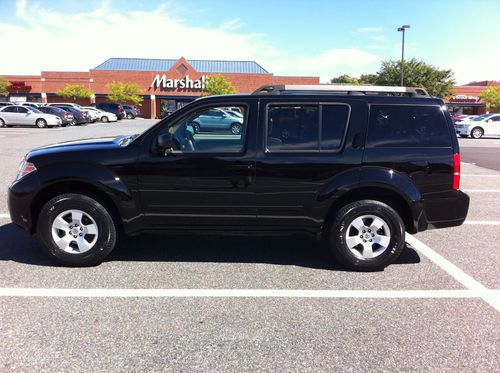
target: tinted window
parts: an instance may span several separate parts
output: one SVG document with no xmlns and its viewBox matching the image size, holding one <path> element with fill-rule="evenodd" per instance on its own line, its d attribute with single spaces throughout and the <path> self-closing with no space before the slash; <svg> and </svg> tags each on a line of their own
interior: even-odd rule
<svg viewBox="0 0 500 373">
<path fill-rule="evenodd" d="M 497 122 L 500 121 L 500 116 L 494 116 L 496 117 L 492 117 L 491 119 L 493 122 Z"/>
<path fill-rule="evenodd" d="M 11 107 L 7 107 L 2 111 L 5 112 L 11 112 L 9 113 L 17 112 L 16 107 L 12 106 Z"/>
<path fill-rule="evenodd" d="M 318 105 L 270 105 L 268 111 L 268 118 L 267 129 L 268 133 L 267 140 L 267 151 L 293 150 L 307 150 L 318 151 L 319 127 L 319 110 Z"/>
<path fill-rule="evenodd" d="M 349 116 L 349 106 L 345 105 L 322 105 L 322 114 L 321 137 L 321 150 L 334 150 L 340 148 L 342 142 Z"/>
<path fill-rule="evenodd" d="M 18 108 L 17 106 L 17 112 L 20 113 L 27 113 L 28 111 L 29 110 L 25 107 L 23 107 L 19 106 Z"/>
<path fill-rule="evenodd" d="M 368 138 L 368 145 L 376 147 L 442 147 L 451 145 L 450 136 L 445 119 L 440 107 L 436 106 L 372 105 L 370 112 L 370 124 Z"/>
<path fill-rule="evenodd" d="M 245 114 L 242 118 L 237 118 L 227 115 L 222 116 L 223 112 L 218 108 L 214 107 L 212 108 L 204 109 L 191 113 L 169 128 L 169 132 L 172 134 L 175 145 L 175 150 L 180 150 L 185 153 L 200 152 L 231 153 L 237 153 L 242 151 L 244 147 L 246 128 L 246 118 Z M 246 113 L 246 107 L 242 105 L 241 109 L 243 113 Z"/>
</svg>

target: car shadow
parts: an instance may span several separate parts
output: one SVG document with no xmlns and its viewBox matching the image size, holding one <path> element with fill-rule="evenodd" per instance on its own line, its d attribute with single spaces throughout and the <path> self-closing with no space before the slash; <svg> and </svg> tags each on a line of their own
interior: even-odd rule
<svg viewBox="0 0 500 373">
<path fill-rule="evenodd" d="M 342 267 L 333 262 L 328 252 L 322 248 L 313 236 L 300 233 L 285 235 L 269 234 L 263 235 L 239 234 L 223 235 L 212 233 L 208 234 L 176 233 L 167 235 L 151 234 L 146 234 L 136 237 L 128 237 L 121 242 L 105 261 L 190 262 L 236 263 L 254 263 L 284 265 L 292 265 L 317 269 L 344 271 Z M 40 247 L 35 237 L 30 236 L 14 224 L 10 223 L 0 226 L 0 261 L 12 261 L 25 264 L 43 266 L 58 266 L 55 262 L 48 258 Z M 395 264 L 412 264 L 420 262 L 420 257 L 416 251 L 407 246 Z"/>
</svg>

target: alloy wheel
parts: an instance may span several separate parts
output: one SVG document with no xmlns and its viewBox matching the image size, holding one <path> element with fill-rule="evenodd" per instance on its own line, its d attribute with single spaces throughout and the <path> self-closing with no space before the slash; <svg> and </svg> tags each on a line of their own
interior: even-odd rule
<svg viewBox="0 0 500 373">
<path fill-rule="evenodd" d="M 364 259 L 369 259 L 374 258 L 384 253 L 389 246 L 391 239 L 391 233 L 387 222 L 379 216 L 371 215 L 361 215 L 352 220 L 348 226 L 347 232 L 345 238 L 346 244 L 349 249 L 357 258 Z"/>
<path fill-rule="evenodd" d="M 72 210 L 67 210 L 59 214 L 52 223 L 51 231 L 53 240 L 60 249 L 71 254 L 80 254 L 88 251 L 94 246 L 97 241 L 99 232 L 98 227 L 94 219 L 87 213 L 81 210 L 71 209 Z"/>
</svg>

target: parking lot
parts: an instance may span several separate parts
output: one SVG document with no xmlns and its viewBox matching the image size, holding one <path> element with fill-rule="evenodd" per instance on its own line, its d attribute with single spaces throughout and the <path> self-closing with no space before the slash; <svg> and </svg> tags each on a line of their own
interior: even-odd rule
<svg viewBox="0 0 500 373">
<path fill-rule="evenodd" d="M 29 149 L 46 144 L 75 139 L 142 132 L 156 121 L 150 120 L 125 120 L 121 122 L 52 129 L 24 128 L 1 128 L 0 205 L 0 372 L 32 371 L 312 371 L 500 371 L 500 139 L 460 139 L 462 150 L 462 188 L 471 196 L 471 203 L 467 223 L 457 228 L 427 231 L 407 238 L 407 247 L 398 261 L 382 272 L 358 273 L 341 270 L 316 244 L 313 237 L 297 234 L 286 237 L 274 235 L 176 235 L 166 236 L 148 235 L 130 238 L 114 251 L 105 263 L 93 268 L 65 268 L 54 266 L 39 249 L 35 240 L 10 222 L 6 202 L 7 187 L 15 177 L 20 160 Z"/>
</svg>

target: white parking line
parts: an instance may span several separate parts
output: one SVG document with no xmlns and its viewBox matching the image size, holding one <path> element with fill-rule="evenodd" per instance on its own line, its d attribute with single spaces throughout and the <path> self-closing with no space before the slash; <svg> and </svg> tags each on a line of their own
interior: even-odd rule
<svg viewBox="0 0 500 373">
<path fill-rule="evenodd" d="M 461 174 L 462 177 L 500 177 L 500 174 Z"/>
<path fill-rule="evenodd" d="M 463 223 L 466 225 L 500 225 L 500 221 L 481 221 L 467 220 Z"/>
<path fill-rule="evenodd" d="M 419 240 L 409 234 L 406 234 L 406 242 L 410 244 L 415 249 L 436 264 L 459 282 L 497 310 L 500 311 L 500 292 L 490 290 L 449 261 L 443 257 Z"/>
<path fill-rule="evenodd" d="M 500 189 L 464 189 L 461 191 L 468 192 L 474 192 L 491 193 L 500 193 Z"/>
<path fill-rule="evenodd" d="M 477 291 L 471 290 L 304 290 L 282 289 L 122 289 L 118 288 L 112 289 L 101 288 L 87 289 L 61 288 L 0 288 L 0 297 L 103 297 L 107 298 L 122 297 L 126 298 L 133 297 L 163 297 L 167 298 L 186 297 L 231 298 L 349 298 L 454 298 L 480 298 L 481 296 Z M 500 292 L 499 290 L 486 290 L 494 295 Z"/>
</svg>

